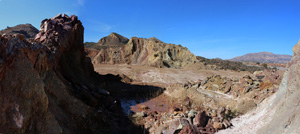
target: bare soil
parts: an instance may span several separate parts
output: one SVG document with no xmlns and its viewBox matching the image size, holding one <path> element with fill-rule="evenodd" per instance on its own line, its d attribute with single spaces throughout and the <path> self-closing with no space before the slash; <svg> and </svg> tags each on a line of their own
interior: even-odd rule
<svg viewBox="0 0 300 134">
<path fill-rule="evenodd" d="M 246 71 L 242 71 L 238 72 L 229 70 L 225 71 L 226 70 L 204 70 L 182 69 L 162 68 L 158 68 L 146 66 L 133 65 L 119 64 L 114 65 L 104 64 L 94 64 L 94 68 L 96 72 L 103 75 L 108 74 L 118 75 L 123 74 L 127 76 L 133 80 L 133 83 L 139 83 L 156 86 L 165 87 L 169 85 L 178 83 L 183 84 L 189 82 L 194 82 L 205 79 L 206 77 L 214 75 L 219 75 L 231 78 L 235 78 L 233 77 L 239 78 L 243 77 L 246 74 L 250 74 L 248 75 L 252 74 Z"/>
</svg>

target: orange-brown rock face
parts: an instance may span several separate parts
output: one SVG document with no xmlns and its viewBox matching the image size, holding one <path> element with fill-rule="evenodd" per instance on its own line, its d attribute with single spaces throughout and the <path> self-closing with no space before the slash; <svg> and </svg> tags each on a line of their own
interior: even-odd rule
<svg viewBox="0 0 300 134">
<path fill-rule="evenodd" d="M 101 42 L 98 54 L 96 56 L 92 56 L 92 54 L 90 49 L 85 50 L 91 55 L 88 56 L 93 57 L 92 61 L 95 64 L 105 63 L 106 64 L 122 64 L 143 65 L 156 67 L 179 68 L 194 68 L 192 67 L 202 68 L 205 66 L 198 61 L 196 57 L 186 48 L 179 45 L 170 44 L 164 43 L 159 40 L 155 38 L 149 38 L 149 39 L 133 37 L 125 44 L 126 40 L 118 36 L 115 36 L 115 34 L 112 34 L 107 37 L 102 38 L 98 43 Z M 124 45 L 114 45 L 120 43 Z M 107 42 L 109 41 L 108 45 L 104 43 Z M 123 41 L 119 41 L 122 39 Z"/>
<path fill-rule="evenodd" d="M 113 98 L 109 96 L 109 92 L 103 89 L 103 79 L 93 71 L 93 67 L 89 59 L 85 55 L 83 44 L 83 26 L 76 16 L 70 16 L 60 14 L 53 18 L 43 20 L 41 26 L 41 31 L 36 35 L 35 39 L 25 39 L 20 35 L 0 35 L 0 129 L 0 133 L 73 133 L 117 133 L 123 130 L 119 122 L 112 122 L 117 118 L 121 118 L 119 106 L 115 102 Z"/>
</svg>

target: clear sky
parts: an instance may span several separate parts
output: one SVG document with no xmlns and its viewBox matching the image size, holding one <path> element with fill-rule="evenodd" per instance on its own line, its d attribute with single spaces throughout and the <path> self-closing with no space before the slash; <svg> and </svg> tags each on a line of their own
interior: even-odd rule
<svg viewBox="0 0 300 134">
<path fill-rule="evenodd" d="M 228 59 L 248 53 L 267 51 L 279 54 L 288 54 L 292 55 L 292 47 L 297 43 L 300 38 L 300 0 L 126 0 L 53 0 L 49 1 L 43 0 L 0 0 L 0 29 L 4 29 L 8 26 L 14 26 L 18 24 L 30 23 L 39 28 L 41 21 L 46 18 L 53 17 L 59 13 L 76 14 L 83 23 L 85 30 L 85 41 L 91 41 L 96 42 L 101 38 L 108 35 L 112 32 L 116 32 L 128 38 L 135 36 L 145 38 L 156 37 L 166 43 L 180 44 L 186 47 L 196 55 L 212 58 L 218 57 L 224 59 Z"/>
</svg>

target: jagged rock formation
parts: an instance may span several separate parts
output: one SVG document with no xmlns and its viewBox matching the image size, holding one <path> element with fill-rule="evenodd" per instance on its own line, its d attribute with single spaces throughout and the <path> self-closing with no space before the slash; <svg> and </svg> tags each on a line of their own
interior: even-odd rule
<svg viewBox="0 0 300 134">
<path fill-rule="evenodd" d="M 5 34 L 9 35 L 18 34 L 22 34 L 26 37 L 24 38 L 34 38 L 35 36 L 39 31 L 39 30 L 35 28 L 35 27 L 30 24 L 22 24 L 12 27 L 8 27 L 5 29 L 0 31 L 0 35 Z"/>
<path fill-rule="evenodd" d="M 41 26 L 41 30 L 35 37 L 35 39 L 25 39 L 23 34 L 5 35 L 0 35 L 0 129 L 0 133 L 48 133 L 52 134 L 63 133 L 71 134 L 78 133 L 126 133 L 127 129 L 130 129 L 130 122 L 126 122 L 126 118 L 122 116 L 119 104 L 116 101 L 105 88 L 108 84 L 104 81 L 108 77 L 103 77 L 94 72 L 90 59 L 86 57 L 83 44 L 83 33 L 84 29 L 81 22 L 74 15 L 70 16 L 60 14 L 53 18 L 43 20 Z M 117 81 L 115 77 L 111 76 L 109 81 Z"/>
<path fill-rule="evenodd" d="M 251 62 L 268 63 L 286 63 L 290 61 L 292 57 L 293 56 L 287 55 L 274 54 L 270 52 L 261 52 L 259 53 L 252 53 L 246 54 L 242 56 L 240 56 L 230 59 L 232 61 L 244 61 Z"/>
<path fill-rule="evenodd" d="M 158 67 L 177 68 L 181 68 L 194 67 L 203 68 L 203 64 L 199 62 L 195 56 L 186 48 L 179 45 L 169 44 L 163 42 L 155 38 L 151 38 L 147 39 L 134 37 L 127 42 L 127 40 L 118 34 L 113 33 L 107 37 L 102 38 L 97 44 L 101 44 L 106 48 L 100 48 L 98 53 L 94 56 L 90 55 L 92 58 L 92 62 L 95 64 L 103 63 L 108 64 L 123 64 L 144 65 Z M 87 48 L 88 55 L 92 50 Z M 124 45 L 125 41 L 128 43 Z"/>
</svg>

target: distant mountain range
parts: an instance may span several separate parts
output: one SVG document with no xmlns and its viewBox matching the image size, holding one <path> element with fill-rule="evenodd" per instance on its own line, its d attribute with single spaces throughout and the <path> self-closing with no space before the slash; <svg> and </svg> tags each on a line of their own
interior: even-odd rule
<svg viewBox="0 0 300 134">
<path fill-rule="evenodd" d="M 286 63 L 290 61 L 292 57 L 291 55 L 286 55 L 276 54 L 269 52 L 262 52 L 258 53 L 249 53 L 242 56 L 235 57 L 229 60 L 234 61 L 244 61 L 251 62 L 268 63 Z"/>
<path fill-rule="evenodd" d="M 30 24 L 22 24 L 12 27 L 7 27 L 7 28 L 0 31 L 0 34 L 4 34 L 11 35 L 15 34 L 19 33 L 17 34 L 22 34 L 27 38 L 34 38 L 35 36 L 39 31 L 39 30 Z"/>
</svg>

